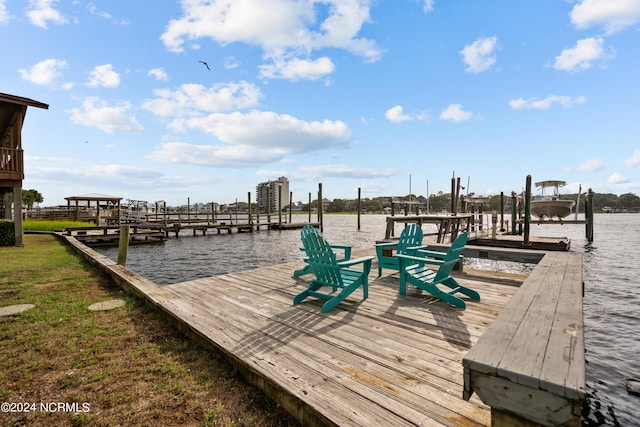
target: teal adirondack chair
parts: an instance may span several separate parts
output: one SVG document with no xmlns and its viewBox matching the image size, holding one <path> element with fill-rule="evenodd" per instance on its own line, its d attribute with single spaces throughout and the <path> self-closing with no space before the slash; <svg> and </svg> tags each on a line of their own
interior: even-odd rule
<svg viewBox="0 0 640 427">
<path fill-rule="evenodd" d="M 398 255 L 400 272 L 400 294 L 405 296 L 407 282 L 456 307 L 466 309 L 466 302 L 455 294 L 459 293 L 468 297 L 472 300 L 479 301 L 481 296 L 475 291 L 459 284 L 450 274 L 456 263 L 462 260 L 462 253 L 468 237 L 467 232 L 462 232 L 454 241 L 446 253 L 419 250 L 416 256 Z M 428 268 L 424 264 L 431 264 L 438 267 L 436 271 Z M 443 291 L 439 286 L 448 288 Z"/>
<path fill-rule="evenodd" d="M 340 261 L 345 261 L 350 259 L 352 247 L 348 245 L 335 244 L 331 244 L 332 249 L 337 250 L 343 250 L 343 257 L 337 260 Z M 305 241 L 304 240 L 305 236 L 311 233 L 315 233 L 319 234 L 319 231 L 314 227 L 310 225 L 304 225 L 301 231 L 301 240 Z M 311 265 L 307 263 L 303 268 L 294 271 L 293 276 L 296 277 L 312 273 L 313 271 Z M 300 250 L 304 251 L 304 246 Z M 307 262 L 307 258 L 305 256 L 305 262 Z"/>
<path fill-rule="evenodd" d="M 422 228 L 417 224 L 413 223 L 406 226 L 403 230 L 399 238 L 398 242 L 380 243 L 375 245 L 378 262 L 378 277 L 381 276 L 383 268 L 399 270 L 399 261 L 394 255 L 402 254 L 403 255 L 414 255 L 418 249 L 424 249 L 428 245 L 422 245 L 423 235 Z"/>
<path fill-rule="evenodd" d="M 294 297 L 293 304 L 299 304 L 310 295 L 327 301 L 322 305 L 322 312 L 327 313 L 346 298 L 359 287 L 363 286 L 364 299 L 368 298 L 368 277 L 371 267 L 373 256 L 338 262 L 330 244 L 318 233 L 309 233 L 303 239 L 303 244 L 307 257 L 307 262 L 311 266 L 316 277 L 310 282 L 305 290 Z M 349 268 L 358 264 L 362 264 L 361 270 Z M 319 292 L 324 287 L 330 288 L 330 292 Z"/>
</svg>

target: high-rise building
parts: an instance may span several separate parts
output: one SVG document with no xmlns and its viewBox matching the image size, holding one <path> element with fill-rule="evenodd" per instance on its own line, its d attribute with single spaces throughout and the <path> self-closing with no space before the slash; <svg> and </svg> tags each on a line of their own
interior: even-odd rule
<svg viewBox="0 0 640 427">
<path fill-rule="evenodd" d="M 283 176 L 276 180 L 259 183 L 256 187 L 256 201 L 260 210 L 266 210 L 268 205 L 271 212 L 277 212 L 280 205 L 283 209 L 289 205 L 289 180 Z M 279 198 L 279 193 L 281 196 L 281 201 Z"/>
</svg>

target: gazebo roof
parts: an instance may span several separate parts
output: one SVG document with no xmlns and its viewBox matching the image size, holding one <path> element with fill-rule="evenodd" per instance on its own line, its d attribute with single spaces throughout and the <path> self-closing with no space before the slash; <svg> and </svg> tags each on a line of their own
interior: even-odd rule
<svg viewBox="0 0 640 427">
<path fill-rule="evenodd" d="M 73 196 L 65 197 L 65 200 L 70 201 L 102 201 L 119 202 L 123 197 L 112 196 L 96 193 L 91 193 L 85 195 Z"/>
</svg>

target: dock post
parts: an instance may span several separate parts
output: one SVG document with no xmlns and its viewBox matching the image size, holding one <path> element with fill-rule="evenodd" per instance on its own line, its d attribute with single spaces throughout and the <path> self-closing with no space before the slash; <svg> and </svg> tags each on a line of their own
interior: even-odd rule
<svg viewBox="0 0 640 427">
<path fill-rule="evenodd" d="M 127 255 L 129 243 L 129 235 L 130 227 L 127 225 L 122 225 L 120 228 L 118 249 L 117 264 L 120 265 L 125 266 L 126 264 Z"/>
<path fill-rule="evenodd" d="M 517 199 L 515 191 L 512 191 L 511 196 L 511 234 L 514 235 L 516 234 L 516 222 L 517 218 L 516 217 Z"/>
<path fill-rule="evenodd" d="M 585 215 L 586 233 L 586 237 L 588 242 L 593 242 L 593 224 L 594 220 L 593 197 L 594 194 L 591 188 L 589 188 L 585 204 Z"/>
<path fill-rule="evenodd" d="M 504 224 L 505 224 L 504 215 L 504 192 L 501 192 L 500 195 L 500 231 L 503 232 L 505 231 Z"/>
<path fill-rule="evenodd" d="M 360 230 L 361 226 L 361 216 L 360 218 L 361 212 L 361 189 L 359 186 L 358 190 L 357 205 L 357 230 Z"/>
<path fill-rule="evenodd" d="M 530 246 L 530 229 L 531 215 L 530 211 L 531 197 L 531 181 L 532 183 L 531 175 L 527 175 L 526 180 L 525 194 L 524 219 L 524 239 L 523 246 Z"/>
<path fill-rule="evenodd" d="M 310 191 L 308 194 L 308 201 L 309 199 L 308 205 L 309 209 L 308 214 L 308 223 L 311 223 L 312 203 L 312 196 Z"/>
<path fill-rule="evenodd" d="M 248 223 L 251 231 L 252 230 L 253 232 L 253 224 L 251 206 L 251 192 L 248 192 Z"/>
<path fill-rule="evenodd" d="M 279 216 L 278 223 L 281 228 L 282 222 L 282 184 L 278 184 L 278 218 Z"/>
<path fill-rule="evenodd" d="M 293 208 L 292 201 L 292 191 L 290 191 L 289 198 L 289 222 L 291 225 L 292 221 L 292 206 Z"/>
<path fill-rule="evenodd" d="M 451 194 L 450 209 L 450 213 L 453 215 L 455 211 L 456 197 L 456 182 L 455 177 L 452 177 L 451 182 Z"/>
<path fill-rule="evenodd" d="M 495 240 L 496 239 L 497 229 L 497 217 L 498 217 L 497 213 L 493 212 L 491 217 L 492 219 L 491 234 L 491 238 Z"/>
<path fill-rule="evenodd" d="M 266 206 L 267 220 L 268 228 L 272 227 L 271 226 L 271 219 L 270 210 L 271 206 L 270 191 L 270 186 L 266 186 Z"/>
<path fill-rule="evenodd" d="M 393 199 L 393 195 L 391 198 L 390 206 L 391 204 L 391 217 L 394 217 L 395 215 L 395 207 Z M 392 222 L 393 226 L 391 228 L 391 232 L 390 237 L 395 237 L 395 224 L 396 223 Z"/>
<path fill-rule="evenodd" d="M 320 224 L 320 232 L 323 232 L 323 213 L 322 192 L 322 183 L 318 183 L 318 221 Z"/>
</svg>

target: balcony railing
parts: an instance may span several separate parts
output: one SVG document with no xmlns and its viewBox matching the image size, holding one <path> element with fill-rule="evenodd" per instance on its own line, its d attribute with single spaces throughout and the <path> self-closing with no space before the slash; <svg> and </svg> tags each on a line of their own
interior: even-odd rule
<svg viewBox="0 0 640 427">
<path fill-rule="evenodd" d="M 22 180 L 24 176 L 23 149 L 18 149 L 4 148 L 0 147 L 0 179 L 15 180 Z"/>
</svg>

